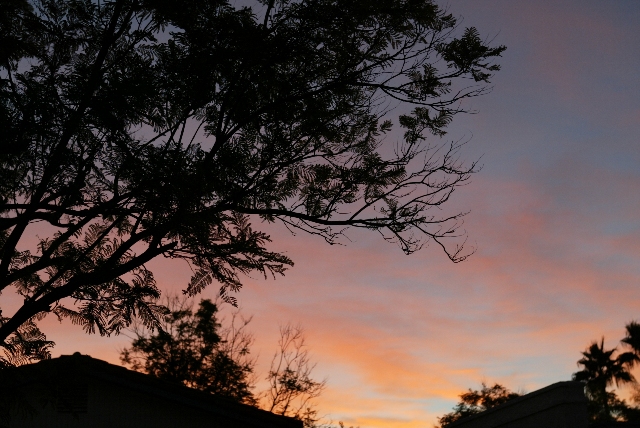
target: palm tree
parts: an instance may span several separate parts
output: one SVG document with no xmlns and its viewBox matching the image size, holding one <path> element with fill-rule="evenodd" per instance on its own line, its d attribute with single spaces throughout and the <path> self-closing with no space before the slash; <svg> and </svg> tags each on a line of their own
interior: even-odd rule
<svg viewBox="0 0 640 428">
<path fill-rule="evenodd" d="M 638 360 L 638 356 L 632 352 L 623 352 L 616 357 L 612 356 L 618 349 L 604 350 L 604 336 L 600 343 L 594 342 L 582 353 L 583 358 L 578 361 L 578 365 L 584 368 L 573 374 L 572 379 L 585 382 L 585 389 L 590 402 L 590 412 L 593 420 L 612 420 L 616 418 L 611 414 L 614 409 L 622 404 L 614 392 L 607 391 L 607 387 L 614 384 L 617 386 L 628 383 L 634 383 L 635 379 L 629 370 Z"/>
<path fill-rule="evenodd" d="M 626 336 L 621 341 L 623 345 L 628 347 L 638 357 L 634 363 L 640 361 L 640 324 L 636 321 L 631 321 L 626 326 Z M 630 400 L 635 403 L 636 406 L 629 408 L 627 420 L 640 421 L 640 385 L 636 384 L 634 387 L 634 392 Z"/>
<path fill-rule="evenodd" d="M 640 355 L 640 325 L 637 321 L 632 321 L 626 325 L 627 336 L 620 341 L 628 346 L 629 346 L 636 355 Z"/>
</svg>

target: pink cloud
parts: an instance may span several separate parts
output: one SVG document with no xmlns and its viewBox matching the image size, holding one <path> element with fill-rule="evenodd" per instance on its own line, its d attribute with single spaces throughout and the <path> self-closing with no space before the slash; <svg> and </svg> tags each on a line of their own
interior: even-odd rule
<svg viewBox="0 0 640 428">
<path fill-rule="evenodd" d="M 264 373 L 276 344 L 278 323 L 300 323 L 307 329 L 308 343 L 318 365 L 318 378 L 329 377 L 328 390 L 319 404 L 322 411 L 350 423 L 376 427 L 402 427 L 423 426 L 450 409 L 460 392 L 484 380 L 501 382 L 514 389 L 532 389 L 570 377 L 580 353 L 591 341 L 605 334 L 612 347 L 621 336 L 624 323 L 635 316 L 639 301 L 636 290 L 640 273 L 626 265 L 614 266 L 602 261 L 604 256 L 634 253 L 634 234 L 612 237 L 595 229 L 588 235 L 589 212 L 576 212 L 558 206 L 554 196 L 534 182 L 509 182 L 480 176 L 470 188 L 465 203 L 475 208 L 465 224 L 479 244 L 478 252 L 466 262 L 456 265 L 450 263 L 434 246 L 409 257 L 374 236 L 352 232 L 353 244 L 330 247 L 320 240 L 302 236 L 293 237 L 274 227 L 268 227 L 274 238 L 273 248 L 283 250 L 293 257 L 296 265 L 286 276 L 275 281 L 250 278 L 238 296 L 245 314 L 255 314 L 252 326 L 257 340 L 254 352 L 260 355 L 260 371 Z M 59 344 L 55 352 L 70 353 L 77 350 L 117 363 L 117 349 L 127 345 L 128 339 L 122 336 L 109 339 L 84 335 L 79 327 L 48 318 L 43 326 Z M 153 267 L 163 290 L 180 290 L 191 275 L 185 263 L 158 260 Z M 636 204 L 631 200 L 620 212 L 631 216 Z M 217 287 L 212 287 L 204 296 L 214 296 Z M 595 175 L 593 180 L 602 182 L 604 175 Z M 631 178 L 627 185 L 632 189 L 635 183 Z"/>
</svg>

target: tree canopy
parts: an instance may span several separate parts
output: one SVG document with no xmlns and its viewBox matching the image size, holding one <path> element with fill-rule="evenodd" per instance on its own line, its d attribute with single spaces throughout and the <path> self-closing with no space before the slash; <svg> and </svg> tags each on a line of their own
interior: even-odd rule
<svg viewBox="0 0 640 428">
<path fill-rule="evenodd" d="M 582 369 L 573 374 L 572 378 L 584 383 L 586 396 L 588 400 L 588 410 L 590 420 L 596 422 L 619 421 L 640 421 L 640 391 L 637 381 L 632 373 L 632 369 L 640 360 L 640 325 L 636 321 L 632 321 L 626 325 L 626 335 L 621 341 L 622 346 L 630 349 L 626 351 L 616 348 L 604 349 L 604 337 L 599 341 L 595 341 L 582 353 L 583 357 L 576 363 Z M 632 405 L 619 398 L 615 390 L 608 389 L 614 385 L 617 387 L 625 385 L 633 386 L 635 392 L 631 397 Z"/>
<path fill-rule="evenodd" d="M 306 428 L 331 427 L 320 422 L 315 402 L 325 388 L 326 381 L 316 381 L 312 375 L 315 365 L 311 361 L 303 330 L 300 326 L 285 325 L 281 327 L 278 346 L 265 379 L 268 385 L 266 390 L 257 393 L 253 392 L 258 379 L 255 370 L 256 361 L 250 354 L 254 336 L 245 329 L 251 320 L 239 316 L 239 311 L 231 313 L 230 320 L 219 319 L 218 304 L 207 299 L 201 300 L 196 311 L 193 300 L 168 296 L 165 300 L 168 311 L 162 319 L 158 330 L 152 331 L 138 324 L 132 330 L 134 334 L 131 346 L 122 350 L 120 356 L 121 362 L 132 369 L 169 381 L 259 407 L 273 413 L 301 420 Z"/>
<path fill-rule="evenodd" d="M 573 374 L 573 380 L 585 382 L 585 390 L 589 403 L 590 420 L 599 421 L 608 421 L 615 420 L 624 415 L 625 403 L 619 400 L 614 392 L 606 390 L 614 384 L 617 386 L 629 383 L 635 383 L 635 379 L 630 370 L 639 358 L 632 352 L 620 353 L 614 357 L 617 348 L 606 350 L 604 346 L 604 338 L 599 342 L 593 342 L 586 350 L 582 352 L 583 356 L 577 363 L 583 369 Z"/>
<path fill-rule="evenodd" d="M 201 300 L 195 313 L 193 304 L 172 297 L 166 306 L 171 309 L 162 319 L 160 327 L 155 333 L 142 329 L 135 329 L 135 337 L 130 348 L 123 349 L 121 353 L 122 362 L 134 369 L 168 381 L 181 383 L 189 387 L 249 404 L 255 404 L 255 399 L 252 392 L 253 384 L 254 361 L 249 357 L 252 336 L 243 331 L 247 323 L 222 327 L 217 316 L 218 306 L 209 299 Z"/>
<path fill-rule="evenodd" d="M 481 390 L 474 390 L 470 389 L 466 392 L 460 394 L 460 401 L 457 403 L 452 412 L 446 414 L 438 418 L 438 422 L 442 428 L 461 419 L 477 414 L 513 399 L 522 395 L 519 393 L 513 392 L 500 384 L 496 383 L 492 386 L 487 386 L 483 381 Z"/>
<path fill-rule="evenodd" d="M 490 76 L 500 68 L 494 61 L 506 48 L 485 42 L 474 27 L 461 28 L 455 17 L 430 0 L 257 0 L 237 3 L 225 0 L 10 0 L 0 3 L 0 290 L 13 286 L 25 301 L 14 314 L 0 314 L 0 344 L 14 356 L 20 346 L 6 347 L 13 337 L 30 356 L 41 355 L 51 345 L 38 334 L 18 335 L 20 327 L 50 313 L 83 326 L 88 333 L 115 334 L 138 317 L 149 326 L 157 323 L 161 313 L 154 276 L 145 264 L 158 256 L 188 260 L 195 273 L 184 291 L 192 296 L 215 281 L 228 302 L 241 286 L 241 274 L 280 275 L 294 263 L 288 256 L 269 250 L 270 236 L 254 227 L 256 221 L 281 222 L 292 230 L 316 234 L 333 244 L 348 226 L 374 230 L 409 254 L 430 241 L 439 244 L 453 262 L 467 257 L 459 221 L 464 213 L 441 210 L 453 191 L 467 182 L 476 165 L 459 160 L 460 143 L 428 139 L 428 133 L 441 138 L 454 115 L 470 110 L 464 100 L 487 93 Z"/>
</svg>

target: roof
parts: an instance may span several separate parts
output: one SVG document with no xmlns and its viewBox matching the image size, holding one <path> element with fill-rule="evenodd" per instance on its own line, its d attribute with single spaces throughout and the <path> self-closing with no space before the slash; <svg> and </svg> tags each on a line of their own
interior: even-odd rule
<svg viewBox="0 0 640 428">
<path fill-rule="evenodd" d="M 483 427 L 516 426 L 526 419 L 546 421 L 533 426 L 530 420 L 526 426 L 563 427 L 569 426 L 576 427 L 587 427 L 587 400 L 584 394 L 584 386 L 581 382 L 573 381 L 564 381 L 555 383 L 543 388 L 510 400 L 480 413 L 463 418 L 448 425 L 449 428 L 460 427 Z"/>
<path fill-rule="evenodd" d="M 302 428 L 302 422 L 293 418 L 277 415 L 246 404 L 239 403 L 229 398 L 217 396 L 190 388 L 181 384 L 168 382 L 157 378 L 78 353 L 72 355 L 65 355 L 33 364 L 7 369 L 0 371 L 0 383 L 4 385 L 11 383 L 22 390 L 34 383 L 55 382 L 77 376 L 86 377 L 152 396 L 158 397 L 227 418 L 251 425 L 257 422 L 264 427 Z"/>
</svg>

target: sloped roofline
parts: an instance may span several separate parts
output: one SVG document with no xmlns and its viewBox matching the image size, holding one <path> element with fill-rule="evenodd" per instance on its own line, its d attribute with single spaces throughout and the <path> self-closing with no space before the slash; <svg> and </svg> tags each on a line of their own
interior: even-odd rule
<svg viewBox="0 0 640 428">
<path fill-rule="evenodd" d="M 17 386 L 26 386 L 52 376 L 71 375 L 76 375 L 84 376 L 156 397 L 161 398 L 204 411 L 245 424 L 259 423 L 266 428 L 270 427 L 287 428 L 302 428 L 302 422 L 293 418 L 274 414 L 270 412 L 223 397 L 189 388 L 181 384 L 165 381 L 146 374 L 134 371 L 77 352 L 72 355 L 66 355 L 32 364 L 7 369 L 0 371 L 0 379 L 10 376 Z"/>
</svg>

